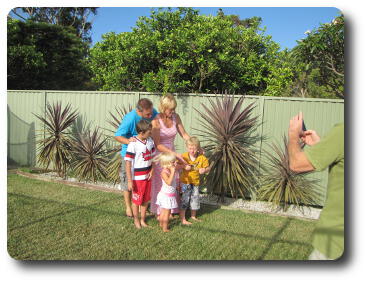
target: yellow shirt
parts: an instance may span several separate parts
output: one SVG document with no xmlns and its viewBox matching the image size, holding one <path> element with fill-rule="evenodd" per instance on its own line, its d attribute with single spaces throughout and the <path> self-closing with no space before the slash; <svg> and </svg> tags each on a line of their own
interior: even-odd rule
<svg viewBox="0 0 367 283">
<path fill-rule="evenodd" d="M 183 169 L 181 174 L 180 177 L 180 181 L 185 184 L 192 184 L 196 186 L 200 185 L 200 175 L 198 171 L 199 168 L 207 168 L 209 165 L 208 159 L 203 155 L 198 155 L 194 161 L 192 161 L 190 157 L 188 152 L 186 152 L 182 154 L 184 160 L 190 165 L 194 165 L 190 171 Z"/>
</svg>

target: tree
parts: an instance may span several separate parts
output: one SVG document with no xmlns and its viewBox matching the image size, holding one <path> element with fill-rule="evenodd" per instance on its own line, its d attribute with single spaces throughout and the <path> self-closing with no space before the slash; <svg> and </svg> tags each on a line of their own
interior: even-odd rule
<svg viewBox="0 0 367 283">
<path fill-rule="evenodd" d="M 256 17 L 244 22 L 238 18 L 221 14 L 214 16 L 199 15 L 198 11 L 191 8 L 178 8 L 177 10 L 167 9 L 152 10 L 150 17 L 140 17 L 133 31 L 119 34 L 111 33 L 105 34 L 102 41 L 96 44 L 91 50 L 90 62 L 94 80 L 102 90 L 134 90 L 158 92 L 186 92 L 219 93 L 265 94 L 269 91 L 274 95 L 281 95 L 276 86 L 280 83 L 276 80 L 281 76 L 285 84 L 289 83 L 291 76 L 278 57 L 279 45 L 272 41 L 270 36 L 265 36 L 264 31 L 259 28 L 261 20 Z"/>
<path fill-rule="evenodd" d="M 86 7 L 25 7 L 23 8 L 16 8 L 12 9 L 10 14 L 17 16 L 20 20 L 25 21 L 30 20 L 36 22 L 40 22 L 64 26 L 69 27 L 73 27 L 77 36 L 81 38 L 85 41 L 89 43 L 91 42 L 91 34 L 92 24 L 89 18 L 92 15 L 96 15 L 98 8 Z"/>
<path fill-rule="evenodd" d="M 338 16 L 330 23 L 323 24 L 318 28 L 307 33 L 308 37 L 298 42 L 298 45 L 292 50 L 296 65 L 303 66 L 298 73 L 299 74 L 310 81 L 309 88 L 322 92 L 325 97 L 344 98 L 344 20 L 343 16 Z"/>
<path fill-rule="evenodd" d="M 72 90 L 85 88 L 85 83 L 89 80 L 90 74 L 85 59 L 87 55 L 87 44 L 80 38 L 75 35 L 73 28 L 43 23 L 36 23 L 32 21 L 23 22 L 13 19 L 8 19 L 8 37 L 7 48 L 8 52 L 7 63 L 7 69 L 8 89 L 37 89 Z"/>
</svg>

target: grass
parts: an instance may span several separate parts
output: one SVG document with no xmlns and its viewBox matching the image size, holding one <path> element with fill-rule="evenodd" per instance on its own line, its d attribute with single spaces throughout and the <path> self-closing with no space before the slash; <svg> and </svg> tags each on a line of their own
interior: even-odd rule
<svg viewBox="0 0 367 283">
<path fill-rule="evenodd" d="M 197 215 L 204 221 L 188 226 L 180 225 L 178 219 L 171 221 L 171 233 L 162 233 L 156 220 L 151 216 L 146 220 L 151 227 L 136 230 L 131 219 L 124 217 L 121 194 L 90 190 L 30 179 L 14 174 L 8 174 L 8 251 L 11 257 L 22 260 L 303 260 L 307 258 L 312 249 L 310 242 L 315 223 L 311 221 L 231 210 L 218 209 L 204 205 Z"/>
</svg>

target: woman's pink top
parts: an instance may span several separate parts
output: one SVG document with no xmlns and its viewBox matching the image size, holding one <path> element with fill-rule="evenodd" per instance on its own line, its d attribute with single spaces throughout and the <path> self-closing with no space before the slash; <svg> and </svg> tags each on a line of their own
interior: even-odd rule
<svg viewBox="0 0 367 283">
<path fill-rule="evenodd" d="M 177 133 L 177 129 L 176 114 L 173 114 L 173 125 L 168 128 L 163 123 L 162 119 L 158 118 L 160 126 L 160 143 L 165 146 L 170 150 L 175 151 L 174 141 Z M 159 208 L 156 204 L 157 196 L 162 187 L 162 182 L 161 175 L 162 169 L 160 165 L 156 163 L 154 168 L 154 173 L 152 177 L 151 200 L 151 205 L 150 209 L 152 213 L 156 214 L 160 214 Z M 172 213 L 178 213 L 180 209 L 172 209 Z M 156 155 L 160 153 L 157 148 Z M 176 200 L 179 202 L 179 199 Z M 176 196 L 178 197 L 178 193 Z"/>
</svg>

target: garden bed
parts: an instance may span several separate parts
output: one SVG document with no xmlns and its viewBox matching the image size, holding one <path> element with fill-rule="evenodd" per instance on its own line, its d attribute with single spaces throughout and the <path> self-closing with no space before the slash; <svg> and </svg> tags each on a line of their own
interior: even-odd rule
<svg viewBox="0 0 367 283">
<path fill-rule="evenodd" d="M 256 212 L 284 216 L 315 220 L 319 218 L 321 209 L 312 207 L 305 206 L 298 208 L 294 205 L 290 205 L 287 211 L 283 211 L 281 208 L 276 206 L 271 203 L 263 201 L 253 201 L 240 199 L 236 199 L 225 197 L 223 203 L 217 202 L 217 196 L 211 196 L 205 193 L 200 193 L 200 202 L 204 204 L 216 206 L 222 209 L 237 209 L 252 212 Z M 17 174 L 27 177 L 35 179 L 54 182 L 68 185 L 96 190 L 118 193 L 120 193 L 120 184 L 115 184 L 100 182 L 94 183 L 82 181 L 79 181 L 75 178 L 69 178 L 65 179 L 61 178 L 54 172 L 45 172 L 35 170 L 31 170 L 31 172 L 38 172 L 38 174 L 17 170 Z"/>
</svg>

